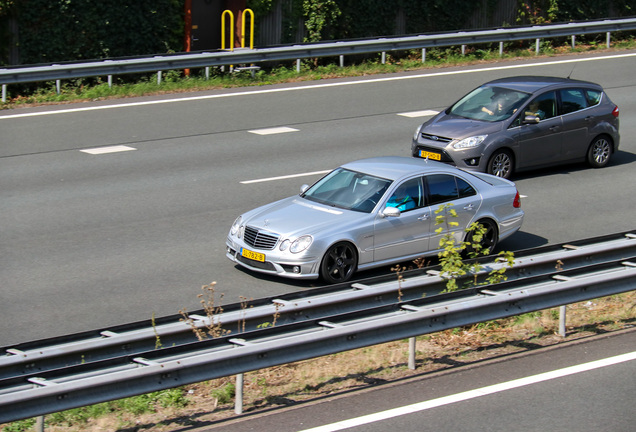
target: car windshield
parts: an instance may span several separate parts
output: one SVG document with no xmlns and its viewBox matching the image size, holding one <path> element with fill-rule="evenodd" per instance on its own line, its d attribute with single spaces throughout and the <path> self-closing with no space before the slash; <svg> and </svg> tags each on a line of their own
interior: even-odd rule
<svg viewBox="0 0 636 432">
<path fill-rule="evenodd" d="M 448 110 L 448 114 L 459 116 L 470 119 L 493 122 L 505 120 L 512 116 L 525 102 L 530 97 L 529 93 L 499 87 L 487 86 L 483 86 L 474 90 L 465 96 L 455 104 Z"/>
<path fill-rule="evenodd" d="M 309 200 L 335 207 L 367 213 L 371 212 L 392 182 L 386 179 L 342 168 L 338 168 L 324 177 L 304 192 L 301 196 Z"/>
</svg>

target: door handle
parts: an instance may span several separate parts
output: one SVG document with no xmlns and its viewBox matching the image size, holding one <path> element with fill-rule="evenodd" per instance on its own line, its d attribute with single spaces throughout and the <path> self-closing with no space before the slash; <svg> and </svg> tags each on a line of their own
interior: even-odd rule
<svg viewBox="0 0 636 432">
<path fill-rule="evenodd" d="M 469 204 L 463 207 L 465 211 L 466 210 L 473 210 L 474 206 L 473 204 Z"/>
<path fill-rule="evenodd" d="M 417 218 L 419 219 L 417 220 L 424 221 L 429 219 L 429 214 L 424 214 Z"/>
<path fill-rule="evenodd" d="M 559 126 L 553 126 L 548 129 L 552 132 L 557 132 L 560 128 Z"/>
</svg>

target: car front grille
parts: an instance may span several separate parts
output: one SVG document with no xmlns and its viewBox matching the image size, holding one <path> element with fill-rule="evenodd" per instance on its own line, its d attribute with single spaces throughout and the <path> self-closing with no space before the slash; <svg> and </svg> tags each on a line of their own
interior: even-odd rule
<svg viewBox="0 0 636 432">
<path fill-rule="evenodd" d="M 261 231 L 253 227 L 247 226 L 244 233 L 244 241 L 249 245 L 256 249 L 271 250 L 274 248 L 278 241 L 279 237 L 278 235 L 272 233 Z"/>
<path fill-rule="evenodd" d="M 452 138 L 442 137 L 430 134 L 425 133 L 421 133 L 421 135 L 422 139 L 429 140 L 446 144 L 452 141 Z"/>
</svg>

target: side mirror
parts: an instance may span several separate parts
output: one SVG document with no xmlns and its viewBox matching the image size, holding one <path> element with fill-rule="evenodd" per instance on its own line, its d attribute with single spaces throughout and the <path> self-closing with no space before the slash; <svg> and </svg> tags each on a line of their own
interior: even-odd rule
<svg viewBox="0 0 636 432">
<path fill-rule="evenodd" d="M 538 116 L 530 115 L 526 115 L 522 122 L 522 124 L 537 124 L 540 122 L 540 118 Z"/>
<path fill-rule="evenodd" d="M 305 184 L 303 184 L 300 189 L 300 193 L 303 194 L 309 187 L 309 185 Z"/>
<path fill-rule="evenodd" d="M 401 215 L 401 211 L 398 208 L 394 207 L 387 207 L 381 212 L 381 216 L 384 218 L 391 217 L 398 217 Z"/>
</svg>

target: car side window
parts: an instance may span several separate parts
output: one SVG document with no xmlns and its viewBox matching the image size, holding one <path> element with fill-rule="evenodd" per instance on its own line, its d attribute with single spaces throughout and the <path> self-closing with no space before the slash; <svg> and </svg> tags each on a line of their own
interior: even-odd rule
<svg viewBox="0 0 636 432">
<path fill-rule="evenodd" d="M 459 197 L 462 198 L 472 196 L 477 194 L 476 190 L 467 182 L 461 178 L 457 177 L 456 178 L 457 185 L 458 187 Z"/>
<path fill-rule="evenodd" d="M 428 205 L 433 205 L 453 200 L 459 198 L 459 192 L 455 176 L 444 174 L 437 174 L 435 175 L 430 175 L 425 177 L 428 191 L 428 196 L 429 200 Z"/>
<path fill-rule="evenodd" d="M 588 89 L 586 90 L 585 91 L 586 95 L 588 104 L 588 106 L 593 106 L 599 104 L 601 99 L 602 92 L 597 90 L 594 90 Z"/>
<path fill-rule="evenodd" d="M 581 110 L 588 106 L 587 100 L 583 89 L 560 89 L 561 104 L 562 114 L 566 114 Z"/>
<path fill-rule="evenodd" d="M 387 202 L 387 207 L 395 207 L 403 212 L 422 207 L 423 203 L 423 194 L 422 181 L 420 177 L 418 177 L 406 181 L 399 186 Z"/>
<path fill-rule="evenodd" d="M 525 115 L 534 115 L 540 118 L 540 120 L 548 119 L 556 116 L 557 113 L 556 108 L 556 92 L 551 91 L 538 96 L 534 99 L 527 107 Z"/>
</svg>

